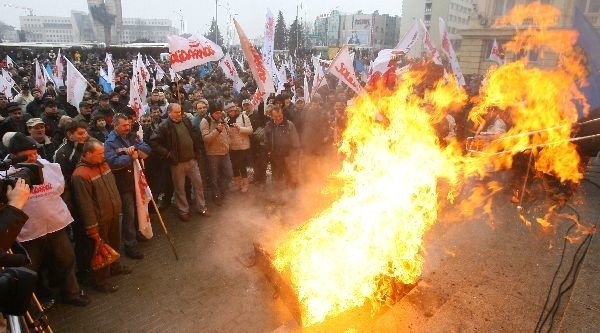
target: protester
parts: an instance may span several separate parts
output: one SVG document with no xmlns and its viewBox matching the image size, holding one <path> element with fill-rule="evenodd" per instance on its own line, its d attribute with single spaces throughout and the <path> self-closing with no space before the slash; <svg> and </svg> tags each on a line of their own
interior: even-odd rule
<svg viewBox="0 0 600 333">
<path fill-rule="evenodd" d="M 250 146 L 250 136 L 253 132 L 251 121 L 244 113 L 240 113 L 239 107 L 234 103 L 228 103 L 225 108 L 226 109 L 227 117 L 225 121 L 228 125 L 230 129 L 229 134 L 230 143 L 229 150 L 233 173 L 235 189 L 245 194 L 249 188 L 249 183 L 247 169 L 247 164 Z"/>
</svg>

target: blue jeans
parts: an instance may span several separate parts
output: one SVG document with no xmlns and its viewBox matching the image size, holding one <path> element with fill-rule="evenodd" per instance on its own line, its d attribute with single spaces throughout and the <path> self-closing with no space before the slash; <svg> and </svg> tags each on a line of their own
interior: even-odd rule
<svg viewBox="0 0 600 333">
<path fill-rule="evenodd" d="M 232 166 L 230 160 L 229 154 L 223 155 L 207 155 L 209 173 L 210 175 L 211 187 L 213 191 L 213 196 L 218 197 L 223 197 L 228 189 L 230 183 L 233 176 Z"/>
</svg>

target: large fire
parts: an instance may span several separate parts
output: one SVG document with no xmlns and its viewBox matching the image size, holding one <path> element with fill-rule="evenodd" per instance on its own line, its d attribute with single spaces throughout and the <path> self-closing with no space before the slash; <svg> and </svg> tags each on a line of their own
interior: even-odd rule
<svg viewBox="0 0 600 333">
<path fill-rule="evenodd" d="M 515 15 L 500 22 L 522 28 L 523 20 L 530 19 L 537 28 L 518 29 L 514 44 L 507 45 L 507 51 L 535 49 L 544 49 L 537 41 L 542 39 L 547 50 L 558 55 L 558 65 L 548 70 L 532 68 L 523 58 L 490 71 L 470 118 L 479 121 L 492 105 L 506 111 L 512 120 L 510 130 L 487 146 L 479 155 L 465 155 L 458 143 L 442 144 L 436 135 L 435 124 L 440 123 L 448 112 L 464 105 L 468 98 L 464 91 L 453 83 L 442 79 L 417 94 L 427 73 L 422 70 L 410 70 L 393 91 L 377 91 L 359 97 L 347 110 L 349 120 L 340 151 L 346 156 L 341 169 L 336 175 L 339 197 L 331 206 L 285 237 L 274 253 L 273 265 L 292 282 L 302 308 L 302 325 L 309 326 L 366 303 L 374 305 L 383 304 L 393 292 L 393 281 L 414 284 L 422 273 L 424 234 L 437 221 L 439 205 L 443 200 L 452 200 L 464 179 L 490 172 L 490 162 L 495 170 L 510 167 L 511 157 L 518 152 L 533 148 L 536 169 L 564 180 L 579 181 L 582 177 L 577 168 L 579 159 L 572 144 L 568 142 L 577 113 L 572 100 L 581 97 L 574 85 L 583 73 L 579 58 L 573 50 L 574 34 L 569 31 L 552 31 L 554 38 L 548 39 L 548 27 L 557 21 L 552 15 L 536 16 L 537 11 L 559 15 L 553 8 L 535 3 L 527 7 L 516 6 Z M 486 192 L 499 190 L 498 183 L 487 184 L 478 195 L 485 198 Z M 450 190 L 440 191 L 441 182 Z"/>
</svg>

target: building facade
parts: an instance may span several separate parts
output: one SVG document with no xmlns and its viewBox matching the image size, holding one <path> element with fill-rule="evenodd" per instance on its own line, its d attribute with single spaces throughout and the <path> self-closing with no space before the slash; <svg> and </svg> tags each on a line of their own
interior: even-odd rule
<svg viewBox="0 0 600 333">
<path fill-rule="evenodd" d="M 514 34 L 514 28 L 501 28 L 492 26 L 498 18 L 506 15 L 515 5 L 520 4 L 524 5 L 530 2 L 529 0 L 476 0 L 469 26 L 460 32 L 462 36 L 462 46 L 459 58 L 461 68 L 464 74 L 485 74 L 493 63 L 488 59 L 491 52 L 493 41 L 496 39 L 501 48 L 503 43 L 511 39 Z M 548 3 L 560 9 L 561 13 L 557 28 L 571 28 L 575 10 L 575 6 L 579 7 L 591 23 L 600 31 L 600 1 L 596 0 L 546 0 L 542 2 Z M 556 55 L 546 52 L 543 57 L 531 51 L 527 56 L 531 65 L 542 67 L 550 67 L 556 64 Z M 518 55 L 505 53 L 505 61 L 513 61 Z"/>
<path fill-rule="evenodd" d="M 321 46 L 336 47 L 340 47 L 347 44 L 356 48 L 365 48 L 380 49 L 393 47 L 397 44 L 400 36 L 400 17 L 386 14 L 379 14 L 377 10 L 371 14 L 365 14 L 361 12 L 354 14 L 341 14 L 338 10 L 334 10 L 329 13 L 321 15 L 316 18 L 314 26 L 314 45 Z"/>
<path fill-rule="evenodd" d="M 470 16 L 473 9 L 473 0 L 403 0 L 402 9 L 402 18 L 400 30 L 400 36 L 404 35 L 411 27 L 415 21 L 422 20 L 427 28 L 435 44 L 439 47 L 440 41 L 439 18 L 444 19 L 447 28 L 448 34 L 456 52 L 459 52 L 461 47 L 461 39 L 460 31 L 468 27 Z M 409 54 L 412 56 L 420 56 L 423 50 L 421 45 L 416 46 Z"/>
<path fill-rule="evenodd" d="M 25 33 L 25 37 L 28 42 L 40 42 L 63 43 L 74 42 L 73 27 L 70 17 L 40 16 L 19 16 L 21 29 Z"/>
</svg>

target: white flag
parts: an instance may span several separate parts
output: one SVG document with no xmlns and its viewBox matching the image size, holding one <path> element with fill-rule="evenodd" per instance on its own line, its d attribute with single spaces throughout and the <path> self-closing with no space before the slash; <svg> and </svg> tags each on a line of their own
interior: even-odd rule
<svg viewBox="0 0 600 333">
<path fill-rule="evenodd" d="M 503 61 L 501 58 L 501 53 L 496 39 L 494 39 L 490 55 L 488 58 L 488 60 L 496 62 L 499 65 L 503 65 Z"/>
<path fill-rule="evenodd" d="M 142 59 L 142 55 L 139 53 L 138 52 L 137 59 L 138 73 L 144 81 L 145 82 L 149 82 L 150 80 L 150 74 L 143 60 Z"/>
<path fill-rule="evenodd" d="M 41 67 L 37 59 L 37 57 L 34 62 L 35 70 L 35 77 L 34 86 L 41 91 L 42 95 L 45 91 L 46 87 L 46 83 L 45 74 L 44 76 L 45 69 L 41 68 Z"/>
<path fill-rule="evenodd" d="M 448 58 L 455 78 L 459 86 L 465 86 L 466 84 L 464 77 L 460 68 L 458 59 L 449 38 L 446 27 L 445 21 L 440 17 L 439 20 L 439 26 L 441 38 L 441 45 L 442 49 Z"/>
<path fill-rule="evenodd" d="M 282 64 L 277 72 L 278 81 L 277 90 L 277 94 L 281 93 L 284 89 L 285 88 L 284 85 L 287 81 L 287 77 L 286 73 L 285 66 L 286 65 Z"/>
<path fill-rule="evenodd" d="M 232 60 L 229 53 L 228 53 L 219 61 L 219 65 L 227 78 L 233 81 L 233 86 L 236 92 L 239 93 L 244 85 L 243 81 L 241 80 L 239 76 Z"/>
<path fill-rule="evenodd" d="M 1 71 L 1 75 L 5 81 L 9 84 L 11 88 L 14 88 L 15 84 L 15 83 L 12 77 L 9 72 L 2 68 Z"/>
<path fill-rule="evenodd" d="M 238 22 L 234 18 L 234 23 L 239 37 L 241 46 L 243 53 L 249 64 L 254 79 L 257 84 L 257 90 L 262 100 L 266 100 L 270 94 L 275 92 L 275 91 L 272 79 L 264 65 L 262 57 L 251 43 L 242 29 Z"/>
<path fill-rule="evenodd" d="M 115 85 L 115 75 L 114 66 L 112 60 L 112 56 L 110 53 L 106 53 L 105 60 L 105 62 L 107 66 L 107 74 L 108 78 L 107 82 L 110 84 L 114 91 Z"/>
<path fill-rule="evenodd" d="M 274 52 L 274 47 L 275 25 L 275 21 L 272 13 L 269 8 L 267 10 L 265 26 L 264 35 L 263 46 L 261 51 L 263 60 L 267 69 L 271 71 L 274 66 L 274 58 L 273 60 Z"/>
<path fill-rule="evenodd" d="M 55 61 L 54 75 L 55 83 L 57 87 L 64 86 L 63 76 L 64 74 L 64 68 L 62 60 L 61 49 L 58 49 L 58 54 Z"/>
<path fill-rule="evenodd" d="M 188 39 L 177 36 L 168 36 L 170 60 L 171 67 L 177 72 L 207 63 L 207 62 L 220 60 L 224 55 L 220 46 L 200 35 L 191 35 Z"/>
<path fill-rule="evenodd" d="M 310 92 L 309 88 L 307 75 L 306 70 L 305 70 L 303 86 L 304 96 L 303 95 L 305 103 L 309 103 L 310 101 Z"/>
<path fill-rule="evenodd" d="M 321 87 L 327 84 L 326 80 L 325 79 L 325 74 L 321 65 L 320 59 L 317 59 L 319 58 L 313 56 L 311 59 L 312 59 L 314 70 L 315 72 L 313 77 L 312 86 L 312 90 L 310 94 L 309 98 L 313 96 L 318 90 Z"/>
<path fill-rule="evenodd" d="M 4 94 L 9 102 L 12 101 L 13 98 L 12 93 L 11 91 L 12 87 L 9 82 L 6 81 L 3 76 L 0 76 L 0 94 Z"/>
<path fill-rule="evenodd" d="M 442 65 L 442 62 L 441 57 L 435 46 L 427 29 L 425 25 L 422 20 L 419 20 L 421 28 L 421 31 L 423 35 L 423 46 L 427 51 L 428 55 L 432 58 L 433 62 L 438 65 Z"/>
<path fill-rule="evenodd" d="M 88 84 L 85 78 L 66 57 L 67 67 L 67 76 L 66 80 L 67 96 L 67 102 L 74 106 L 78 108 L 80 103 L 83 99 L 84 94 Z"/>
<path fill-rule="evenodd" d="M 165 73 L 164 71 L 158 63 L 150 55 L 150 59 L 153 61 L 154 65 L 154 68 L 156 72 L 156 79 L 157 81 L 161 81 L 165 75 Z"/>
<path fill-rule="evenodd" d="M 7 68 L 15 68 L 16 66 L 14 62 L 10 57 L 9 55 L 6 55 L 6 62 Z"/>
<path fill-rule="evenodd" d="M 138 117 L 142 115 L 140 113 L 146 101 L 144 93 L 147 89 L 144 82 L 139 73 L 138 68 L 137 61 L 133 59 L 132 63 L 133 73 L 130 82 L 130 98 L 128 106 L 132 108 L 136 113 Z"/>
<path fill-rule="evenodd" d="M 152 194 L 141 166 L 139 160 L 135 160 L 134 167 L 136 209 L 138 222 L 138 229 L 145 238 L 149 239 L 153 237 L 153 233 L 148 210 L 148 205 L 152 198 Z"/>
<path fill-rule="evenodd" d="M 347 45 L 344 45 L 340 50 L 332 62 L 329 68 L 328 73 L 334 75 L 349 87 L 357 94 L 361 93 L 363 89 L 358 80 L 356 76 Z"/>
</svg>

